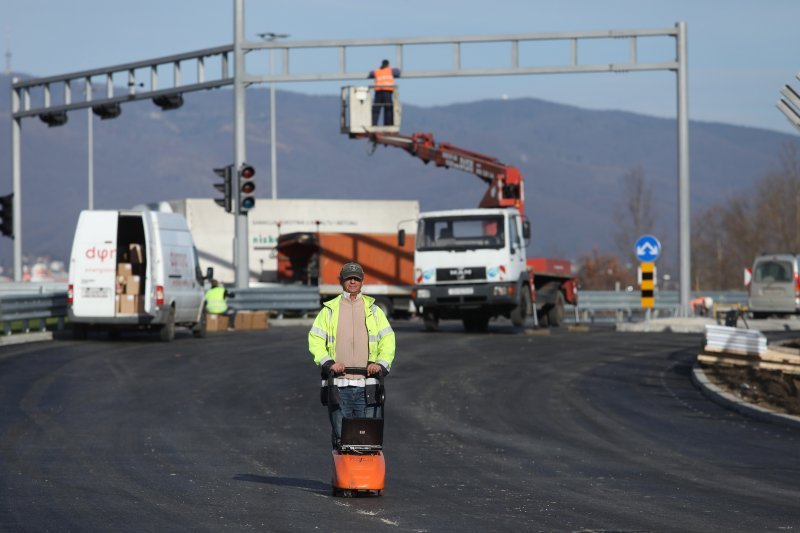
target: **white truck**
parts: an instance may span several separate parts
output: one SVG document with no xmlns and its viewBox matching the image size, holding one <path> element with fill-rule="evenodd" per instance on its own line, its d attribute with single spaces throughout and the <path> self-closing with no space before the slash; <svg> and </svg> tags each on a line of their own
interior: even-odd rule
<svg viewBox="0 0 800 533">
<path fill-rule="evenodd" d="M 416 133 L 409 136 L 390 132 L 360 132 L 357 128 L 348 132 L 352 138 L 366 138 L 373 143 L 400 148 L 426 163 L 432 162 L 437 166 L 457 169 L 474 175 L 489 185 L 477 209 L 439 211 L 419 214 L 414 261 L 415 305 L 422 313 L 427 331 L 437 329 L 439 318 L 461 319 L 467 331 L 483 331 L 493 317 L 506 316 L 519 327 L 535 312 L 539 325 L 558 326 L 563 322 L 565 303 L 577 304 L 577 282 L 573 275 L 570 260 L 526 257 L 526 243 L 530 237 L 530 226 L 524 215 L 524 189 L 522 176 L 517 168 L 502 163 L 492 157 L 444 143 L 437 144 L 430 133 Z M 405 229 L 399 231 L 399 242 L 405 241 Z"/>
<path fill-rule="evenodd" d="M 85 338 L 89 329 L 103 329 L 115 334 L 122 329 L 158 329 L 162 341 L 174 340 L 176 326 L 190 327 L 196 337 L 205 336 L 204 277 L 200 269 L 191 233 L 184 218 L 177 214 L 135 209 L 131 210 L 85 210 L 80 213 L 72 246 L 68 282 L 68 317 L 76 338 Z M 213 276 L 213 271 L 208 271 L 207 278 Z"/>
<path fill-rule="evenodd" d="M 400 223 L 415 220 L 419 214 L 418 201 L 390 200 L 270 199 L 259 199 L 248 215 L 249 257 L 249 286 L 296 283 L 318 287 L 324 301 L 342 292 L 337 277 L 341 266 L 348 261 L 358 261 L 365 267 L 366 275 L 364 291 L 375 298 L 388 314 L 394 313 L 399 316 L 414 311 L 412 300 L 413 270 L 413 252 L 397 246 L 397 233 Z M 211 199 L 191 198 L 166 202 L 158 207 L 184 215 L 193 233 L 201 267 L 213 267 L 217 280 L 230 285 L 234 280 L 233 261 L 233 246 L 234 230 L 233 219 Z"/>
<path fill-rule="evenodd" d="M 437 330 L 439 319 L 462 319 L 466 331 L 484 331 L 492 317 L 503 316 L 510 318 L 514 325 L 521 326 L 527 317 L 532 315 L 536 302 L 539 321 L 546 325 L 559 326 L 563 318 L 565 298 L 564 293 L 572 279 L 570 262 L 548 259 L 526 260 L 525 241 L 529 236 L 529 227 L 516 208 L 481 208 L 474 209 L 439 211 L 421 213 L 417 228 L 415 258 L 415 303 L 422 313 L 426 330 Z M 538 268 L 531 268 L 531 262 L 538 263 Z"/>
</svg>

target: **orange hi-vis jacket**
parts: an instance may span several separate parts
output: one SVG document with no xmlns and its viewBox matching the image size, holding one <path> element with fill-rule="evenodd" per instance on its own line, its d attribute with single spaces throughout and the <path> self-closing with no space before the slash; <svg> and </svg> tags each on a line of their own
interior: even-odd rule
<svg viewBox="0 0 800 533">
<path fill-rule="evenodd" d="M 391 66 L 390 67 L 376 69 L 374 70 L 375 86 L 375 91 L 394 91 L 394 78 Z"/>
</svg>

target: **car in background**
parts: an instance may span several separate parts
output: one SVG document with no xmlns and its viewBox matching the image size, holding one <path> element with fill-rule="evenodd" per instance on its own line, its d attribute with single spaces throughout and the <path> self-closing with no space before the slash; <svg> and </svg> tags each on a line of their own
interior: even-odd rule
<svg viewBox="0 0 800 533">
<path fill-rule="evenodd" d="M 793 254 L 773 254 L 771 255 L 761 255 L 755 259 L 752 269 L 752 278 L 749 290 L 749 309 L 754 319 L 765 318 L 771 315 L 783 315 L 800 314 L 800 276 L 798 266 L 798 256 Z"/>
</svg>

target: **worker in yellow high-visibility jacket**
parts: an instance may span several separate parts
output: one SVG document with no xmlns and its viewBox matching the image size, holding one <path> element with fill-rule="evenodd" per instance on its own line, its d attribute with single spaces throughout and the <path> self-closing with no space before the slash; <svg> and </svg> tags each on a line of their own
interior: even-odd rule
<svg viewBox="0 0 800 533">
<path fill-rule="evenodd" d="M 332 428 L 332 442 L 335 448 L 341 437 L 342 417 L 375 417 L 377 408 L 380 404 L 379 378 L 388 374 L 395 356 L 395 335 L 384 312 L 374 303 L 375 299 L 361 293 L 364 276 L 363 268 L 359 264 L 351 262 L 345 264 L 340 271 L 340 280 L 343 290 L 342 294 L 325 303 L 315 320 L 308 334 L 309 351 L 321 370 L 323 388 L 328 387 L 329 377 L 334 382 L 322 397 L 323 403 L 327 404 Z M 345 373 L 348 367 L 367 368 L 367 376 Z"/>
</svg>

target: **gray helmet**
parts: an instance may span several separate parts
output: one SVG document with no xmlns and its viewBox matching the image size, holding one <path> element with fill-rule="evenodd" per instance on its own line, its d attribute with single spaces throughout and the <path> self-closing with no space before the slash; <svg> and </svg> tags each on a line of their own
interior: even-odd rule
<svg viewBox="0 0 800 533">
<path fill-rule="evenodd" d="M 344 264 L 340 272 L 340 279 L 345 280 L 349 278 L 356 278 L 360 281 L 363 281 L 364 276 L 364 272 L 362 267 L 357 263 L 353 262 L 349 262 Z"/>
</svg>

